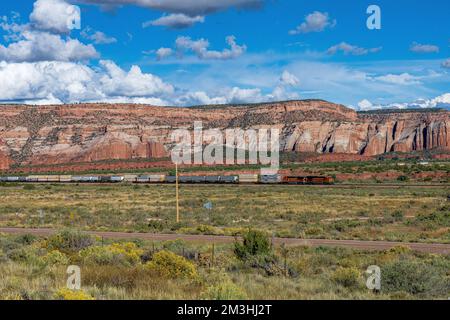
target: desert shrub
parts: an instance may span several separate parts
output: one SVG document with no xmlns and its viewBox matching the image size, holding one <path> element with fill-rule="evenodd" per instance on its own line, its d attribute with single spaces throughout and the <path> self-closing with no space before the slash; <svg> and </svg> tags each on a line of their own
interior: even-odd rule
<svg viewBox="0 0 450 320">
<path fill-rule="evenodd" d="M 64 252 L 69 252 L 78 251 L 88 247 L 94 244 L 93 238 L 89 235 L 81 232 L 69 230 L 65 230 L 48 238 L 47 243 L 47 248 L 50 250 L 58 250 Z"/>
<path fill-rule="evenodd" d="M 414 295 L 420 295 L 424 294 L 431 295 L 446 295 L 450 290 L 450 281 L 443 272 L 429 264 L 412 260 L 401 260 L 389 263 L 382 268 L 381 281 L 382 281 L 381 290 L 388 293 L 405 292 Z"/>
<path fill-rule="evenodd" d="M 53 265 L 67 265 L 69 262 L 69 258 L 63 253 L 57 250 L 53 250 L 49 252 L 43 257 L 43 259 L 46 264 Z"/>
<path fill-rule="evenodd" d="M 216 227 L 207 225 L 198 225 L 200 226 L 192 227 L 184 227 L 179 229 L 177 233 L 188 234 L 200 234 L 215 235 L 219 235 L 224 234 L 222 230 Z"/>
<path fill-rule="evenodd" d="M 102 289 L 110 287 L 123 288 L 130 290 L 136 287 L 139 281 L 147 281 L 143 277 L 145 273 L 141 266 L 129 267 L 107 265 L 99 266 L 85 266 L 83 269 L 83 283 L 90 286 L 94 286 Z"/>
<path fill-rule="evenodd" d="M 200 298 L 207 300 L 242 300 L 247 299 L 247 295 L 245 293 L 240 287 L 233 283 L 233 282 L 225 272 L 221 271 L 219 272 L 213 272 L 209 274 L 205 281 L 207 284 L 205 290 L 201 293 Z"/>
<path fill-rule="evenodd" d="M 54 294 L 54 298 L 60 300 L 94 300 L 94 298 L 90 295 L 81 290 L 71 290 L 67 288 L 61 288 Z"/>
<path fill-rule="evenodd" d="M 353 267 L 338 267 L 336 271 L 333 273 L 332 278 L 333 281 L 338 284 L 348 288 L 357 288 L 360 284 L 361 274 L 359 270 Z"/>
<path fill-rule="evenodd" d="M 0 248 L 5 252 L 3 253 L 8 254 L 10 251 L 18 248 L 22 246 L 18 243 L 19 242 L 14 241 L 10 238 L 2 238 L 4 237 L 0 238 Z"/>
<path fill-rule="evenodd" d="M 8 254 L 8 258 L 16 262 L 19 262 L 34 266 L 43 267 L 47 264 L 46 263 L 43 258 L 42 255 L 45 250 L 34 246 L 26 246 L 11 250 Z"/>
<path fill-rule="evenodd" d="M 405 182 L 409 181 L 409 177 L 404 175 L 401 175 L 397 177 L 397 180 L 401 182 Z"/>
<path fill-rule="evenodd" d="M 167 222 L 163 221 L 149 221 L 147 225 L 148 229 L 158 231 L 163 231 L 167 226 Z"/>
<path fill-rule="evenodd" d="M 196 267 L 194 264 L 186 259 L 169 251 L 163 250 L 154 254 L 152 260 L 148 262 L 145 266 L 147 269 L 158 274 L 163 277 L 170 278 L 177 278 L 196 279 L 198 275 Z"/>
<path fill-rule="evenodd" d="M 393 212 L 392 215 L 391 215 L 395 222 L 396 221 L 402 221 L 404 219 L 404 215 L 402 211 L 396 210 L 398 211 Z"/>
<path fill-rule="evenodd" d="M 355 228 L 361 225 L 361 221 L 351 220 L 343 219 L 345 220 L 339 220 L 334 222 L 330 224 L 329 228 L 332 230 L 336 230 L 339 232 L 345 232 L 353 228 Z"/>
<path fill-rule="evenodd" d="M 176 240 L 172 240 L 164 241 L 162 244 L 163 249 L 174 252 L 182 252 L 183 248 L 187 247 L 186 246 L 186 242 L 182 240 L 178 239 Z"/>
<path fill-rule="evenodd" d="M 140 262 L 140 257 L 143 253 L 143 250 L 139 249 L 134 243 L 127 242 L 125 243 L 114 243 L 110 245 L 104 246 L 92 246 L 87 248 L 80 251 L 79 254 L 83 261 L 87 264 L 109 265 L 122 266 L 131 266 L 135 265 Z"/>
<path fill-rule="evenodd" d="M 269 238 L 266 233 L 259 231 L 251 230 L 243 235 L 243 239 L 242 243 L 240 242 L 235 242 L 234 251 L 235 254 L 239 259 L 244 260 L 248 259 L 249 257 L 261 255 L 267 255 L 271 253 L 271 246 Z"/>
<path fill-rule="evenodd" d="M 411 253 L 411 249 L 407 246 L 401 245 L 397 245 L 387 250 L 386 253 L 389 253 L 397 255 L 403 255 Z"/>
<path fill-rule="evenodd" d="M 448 210 L 439 210 L 429 214 L 420 214 L 416 217 L 412 223 L 416 225 L 422 226 L 427 229 L 433 229 L 441 227 L 450 227 L 450 211 Z"/>
<path fill-rule="evenodd" d="M 30 234 L 24 234 L 26 235 L 21 235 L 17 237 L 13 240 L 16 240 L 14 241 L 22 245 L 29 245 L 37 241 L 38 239 L 39 238 L 35 236 Z"/>
<path fill-rule="evenodd" d="M 3 262 L 7 261 L 8 259 L 7 255 L 6 255 L 2 249 L 0 247 L 0 263 Z"/>
</svg>

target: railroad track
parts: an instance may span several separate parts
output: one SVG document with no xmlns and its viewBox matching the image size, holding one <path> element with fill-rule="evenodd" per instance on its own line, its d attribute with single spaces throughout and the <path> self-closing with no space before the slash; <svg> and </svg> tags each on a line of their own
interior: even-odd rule
<svg viewBox="0 0 450 320">
<path fill-rule="evenodd" d="M 421 252 L 439 254 L 450 254 L 450 244 L 430 243 L 395 242 L 385 241 L 344 240 L 281 238 L 280 238 L 273 238 L 273 243 L 279 245 L 284 244 L 287 246 L 303 246 L 316 247 L 320 246 L 337 247 L 344 247 L 363 250 L 386 250 L 396 246 L 404 246 L 408 247 L 412 250 Z M 86 231 L 87 234 L 100 237 L 107 239 L 139 239 L 152 241 L 183 240 L 188 242 L 209 243 L 233 243 L 237 238 L 230 236 L 198 235 L 176 234 L 131 233 L 120 232 Z M 59 230 L 44 228 L 19 228 L 1 227 L 0 233 L 19 235 L 30 234 L 38 236 L 50 236 Z"/>
<path fill-rule="evenodd" d="M 450 184 L 402 184 L 388 184 L 384 183 L 380 184 L 372 183 L 350 183 L 328 184 L 266 184 L 244 183 L 181 183 L 180 186 L 233 186 L 240 187 L 244 186 L 257 187 L 277 186 L 292 187 L 309 187 L 332 188 L 347 188 L 362 187 L 385 188 L 434 188 L 439 187 L 446 188 L 450 188 Z M 125 182 L 118 183 L 106 182 L 98 183 L 100 182 L 12 182 L 17 185 L 38 184 L 49 184 L 72 185 L 91 185 L 95 186 L 108 185 L 121 185 Z M 133 183 L 133 185 L 152 185 L 156 186 L 169 185 L 176 185 L 173 183 Z"/>
</svg>

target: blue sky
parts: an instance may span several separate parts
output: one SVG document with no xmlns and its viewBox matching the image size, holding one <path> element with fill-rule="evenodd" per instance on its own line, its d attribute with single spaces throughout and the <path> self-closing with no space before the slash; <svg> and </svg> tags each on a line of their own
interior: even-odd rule
<svg viewBox="0 0 450 320">
<path fill-rule="evenodd" d="M 351 0 L 343 1 L 321 0 L 196 0 L 177 1 L 173 0 L 25 0 L 2 2 L 0 10 L 1 23 L 0 34 L 0 80 L 8 84 L 0 90 L 1 102 L 54 103 L 103 101 L 187 105 L 209 103 L 232 103 L 314 98 L 324 99 L 362 109 L 389 107 L 423 107 L 448 106 L 450 102 L 450 2 L 442 0 L 430 1 L 406 0 Z M 74 4 L 81 8 L 81 30 L 64 30 L 65 8 Z M 369 30 L 366 26 L 367 6 L 377 4 L 381 10 L 381 30 Z"/>
</svg>

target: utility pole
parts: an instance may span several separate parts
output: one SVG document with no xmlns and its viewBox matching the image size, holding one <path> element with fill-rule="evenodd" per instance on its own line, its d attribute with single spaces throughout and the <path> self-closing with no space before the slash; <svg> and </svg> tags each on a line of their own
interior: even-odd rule
<svg viewBox="0 0 450 320">
<path fill-rule="evenodd" d="M 179 198 L 178 181 L 178 165 L 176 162 L 176 221 L 178 224 L 180 220 L 179 211 Z"/>
</svg>

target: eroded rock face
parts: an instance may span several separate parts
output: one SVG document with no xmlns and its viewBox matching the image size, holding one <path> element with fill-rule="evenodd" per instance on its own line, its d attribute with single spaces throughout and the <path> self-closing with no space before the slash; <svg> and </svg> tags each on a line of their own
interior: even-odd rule
<svg viewBox="0 0 450 320">
<path fill-rule="evenodd" d="M 0 170 L 4 170 L 9 169 L 9 168 L 11 164 L 10 158 L 7 156 L 2 152 L 0 152 Z"/>
<path fill-rule="evenodd" d="M 8 149 L 5 143 L 1 138 L 0 140 L 0 170 L 4 170 L 9 168 L 11 164 L 11 160 L 7 154 Z"/>
<path fill-rule="evenodd" d="M 178 108 L 123 104 L 117 105 L 100 104 L 52 106 L 0 106 L 0 168 L 5 169 L 13 163 L 22 164 L 54 164 L 76 162 L 87 162 L 114 159 L 153 158 L 167 157 L 172 146 L 171 135 L 174 129 L 184 128 L 192 130 L 194 121 L 202 121 L 204 130 L 212 128 L 224 129 L 277 128 L 281 130 L 281 147 L 283 151 L 314 152 L 325 154 L 350 154 L 371 156 L 393 151 L 400 151 L 404 152 L 436 148 L 449 149 L 450 143 L 450 121 L 449 112 L 419 112 L 376 114 L 358 114 L 354 111 L 343 106 L 317 100 L 305 100 L 280 103 L 273 103 L 245 106 L 213 106 L 193 108 Z"/>
</svg>

